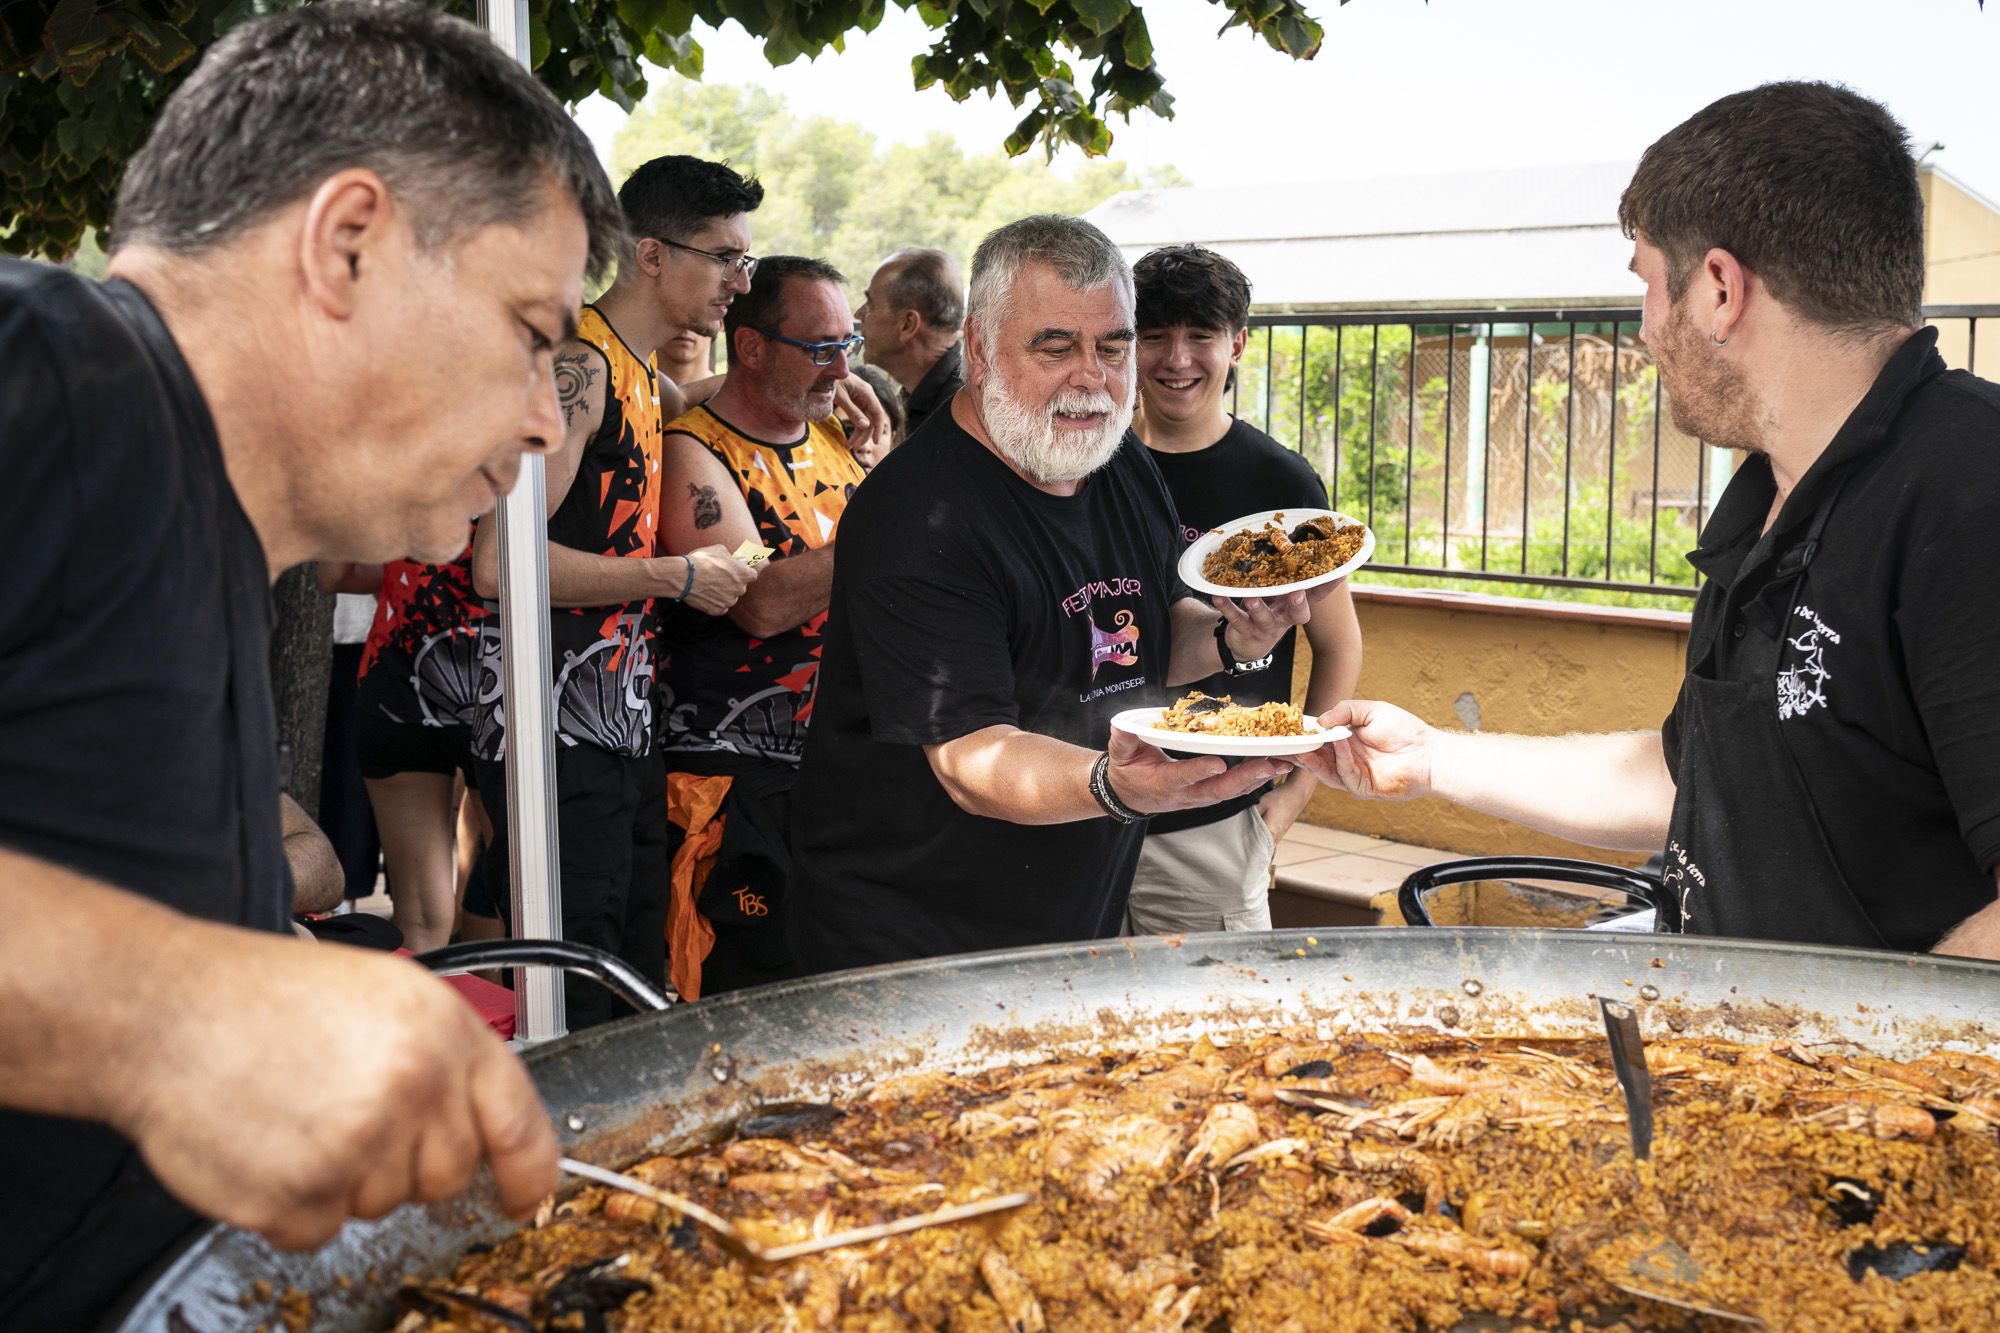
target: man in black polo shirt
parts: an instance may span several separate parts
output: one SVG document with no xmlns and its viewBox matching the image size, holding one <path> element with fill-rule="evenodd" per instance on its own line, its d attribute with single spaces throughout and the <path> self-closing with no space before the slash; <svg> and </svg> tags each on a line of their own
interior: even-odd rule
<svg viewBox="0 0 2000 1333">
<path fill-rule="evenodd" d="M 327 3 L 246 22 L 217 44 L 172 98 L 121 182 L 109 281 L 97 285 L 50 266 L 0 262 L 0 544 L 9 584 L 0 606 L 0 1302 L 0 1329 L 82 1329 L 203 1212 L 296 1248 L 323 1242 L 345 1218 L 459 1193 L 488 1160 L 506 1206 L 526 1212 L 554 1182 L 554 1135 L 526 1072 L 451 990 L 406 961 L 291 937 L 269 659 L 271 579 L 306 558 L 450 560 L 471 518 L 512 485 L 523 454 L 560 431 L 551 360 L 593 271 L 617 249 L 617 208 L 590 144 L 542 87 L 472 26 L 417 5 Z"/>
<path fill-rule="evenodd" d="M 1691 932 L 2000 957 L 1994 875 L 2000 841 L 2000 387 L 1944 367 L 1922 322 L 1922 202 L 1904 131 L 1884 108 L 1842 87 L 1790 82 L 1722 98 L 1665 136 L 1644 156 L 1619 210 L 1646 290 L 1643 332 L 1684 431 L 1747 452 L 1691 558 L 1707 578 L 1693 613 L 1686 680 L 1660 733 L 1542 739 L 1439 734 L 1392 706 L 1355 701 L 1325 715 L 1358 730 L 1313 768 L 1359 795 L 1440 795 L 1594 845 L 1666 850 L 1666 874 Z"/>
<path fill-rule="evenodd" d="M 965 381 L 961 341 L 965 309 L 965 283 L 957 262 L 942 250 L 911 246 L 888 257 L 871 277 L 863 303 L 856 311 L 856 325 L 866 340 L 866 360 L 887 372 L 906 391 L 907 434 L 914 434 L 931 415 L 949 403 Z"/>
<path fill-rule="evenodd" d="M 1223 602 L 1223 618 L 1179 584 L 1171 500 L 1143 448 L 1130 434 L 1134 337 L 1130 269 L 1098 229 L 1073 217 L 1041 216 L 1010 223 L 985 239 L 973 261 L 966 388 L 860 486 L 843 514 L 817 698 L 793 801 L 794 863 L 788 907 L 793 956 L 809 971 L 1007 946 L 1116 935 L 1147 814 L 1225 801 L 1261 786 L 1288 766 L 1272 760 L 1174 759 L 1108 726 L 1114 712 L 1167 701 L 1169 687 L 1259 659 L 1311 610 L 1307 595 Z"/>
</svg>

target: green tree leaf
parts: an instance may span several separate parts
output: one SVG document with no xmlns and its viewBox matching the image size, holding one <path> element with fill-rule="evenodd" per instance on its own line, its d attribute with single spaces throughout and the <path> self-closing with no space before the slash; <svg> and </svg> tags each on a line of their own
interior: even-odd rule
<svg viewBox="0 0 2000 1333">
<path fill-rule="evenodd" d="M 1133 10 L 1129 0 L 1070 0 L 1071 7 L 1082 22 L 1094 33 L 1102 35 L 1118 27 Z"/>
<path fill-rule="evenodd" d="M 0 195 L 0 251 L 62 255 L 107 218 L 118 174 L 142 142 L 162 103 L 195 66 L 199 53 L 230 28 L 257 13 L 293 7 L 307 0 L 56 0 L 51 6 L 0 2 L 0 168 L 8 185 Z M 940 84 L 954 100 L 995 93 L 1027 112 L 1001 146 L 1011 158 L 1039 142 L 1051 157 L 1065 143 L 1101 155 L 1113 144 L 1106 115 L 1129 115 L 1137 106 L 1167 116 L 1173 107 L 1140 4 L 1130 0 L 893 0 L 925 23 L 934 44 L 911 59 L 912 82 L 919 90 Z M 875 32 L 890 0 L 528 0 L 530 53 L 535 71 L 559 98 L 572 104 L 596 92 L 630 108 L 646 95 L 648 74 L 640 56 L 677 76 L 700 77 L 704 52 L 691 35 L 694 22 L 735 23 L 762 38 L 773 66 L 843 48 L 853 34 Z M 1317 53 L 1324 33 L 1299 0 L 1209 0 L 1226 14 L 1224 27 L 1247 26 L 1275 49 L 1300 59 Z M 847 214 L 810 189 L 801 214 L 805 236 L 838 236 Z M 462 17 L 473 17 L 476 0 L 433 0 Z M 737 151 L 751 152 L 735 130 Z"/>
</svg>

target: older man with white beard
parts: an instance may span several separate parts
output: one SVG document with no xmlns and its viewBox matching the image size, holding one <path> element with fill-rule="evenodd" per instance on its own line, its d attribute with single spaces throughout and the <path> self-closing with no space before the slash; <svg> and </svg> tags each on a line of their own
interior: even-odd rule
<svg viewBox="0 0 2000 1333">
<path fill-rule="evenodd" d="M 793 954 L 806 972 L 984 949 L 1117 935 L 1147 814 L 1198 807 L 1253 791 L 1286 767 L 1274 760 L 1173 759 L 1108 727 L 1114 711 L 1167 700 L 1169 688 L 1263 659 L 1286 630 L 1309 618 L 1306 596 L 1207 606 L 1179 584 L 1172 501 L 1143 447 L 1128 434 L 1135 382 L 1133 284 L 1124 258 L 1099 230 L 1076 218 L 1037 215 L 996 230 L 973 257 L 966 350 L 968 384 L 859 488 L 844 517 L 816 709 L 793 806 L 794 868 L 788 907 Z"/>
</svg>

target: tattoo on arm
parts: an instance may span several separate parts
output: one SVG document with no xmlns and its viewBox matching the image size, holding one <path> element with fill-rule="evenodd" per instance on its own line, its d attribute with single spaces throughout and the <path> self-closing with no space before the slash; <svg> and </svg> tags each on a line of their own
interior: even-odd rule
<svg viewBox="0 0 2000 1333">
<path fill-rule="evenodd" d="M 710 528 L 720 523 L 722 516 L 721 507 L 715 487 L 688 483 L 688 489 L 691 500 L 695 528 L 699 530 Z"/>
<path fill-rule="evenodd" d="M 576 415 L 585 409 L 587 391 L 599 373 L 597 367 L 591 364 L 589 354 L 583 351 L 558 356 L 554 362 L 553 372 L 566 427 L 572 423 Z"/>
</svg>

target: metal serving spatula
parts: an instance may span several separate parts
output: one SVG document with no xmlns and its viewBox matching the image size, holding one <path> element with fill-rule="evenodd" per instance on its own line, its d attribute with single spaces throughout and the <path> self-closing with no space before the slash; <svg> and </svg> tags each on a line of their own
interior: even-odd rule
<svg viewBox="0 0 2000 1333">
<path fill-rule="evenodd" d="M 1704 1269 L 1685 1249 L 1668 1236 L 1645 1229 L 1612 1242 L 1626 1257 L 1623 1275 L 1608 1275 L 1613 1285 L 1630 1295 L 1757 1328 L 1765 1327 L 1760 1317 L 1699 1298 L 1695 1294 Z M 1650 1160 L 1654 1128 L 1651 1101 L 1651 1082 L 1636 1011 L 1622 1002 L 1600 997 L 1600 1007 L 1610 1046 L 1614 1070 L 1625 1099 L 1633 1156 L 1640 1161 Z"/>
</svg>

